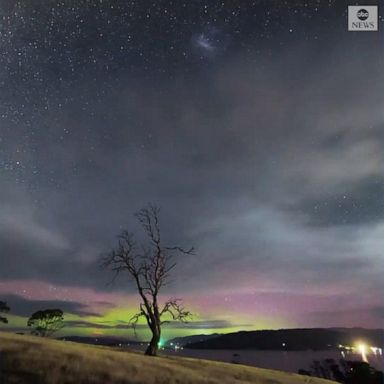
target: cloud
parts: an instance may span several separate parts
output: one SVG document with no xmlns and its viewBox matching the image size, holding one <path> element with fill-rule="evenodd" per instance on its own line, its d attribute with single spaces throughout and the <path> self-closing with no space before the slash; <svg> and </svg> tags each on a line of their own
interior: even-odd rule
<svg viewBox="0 0 384 384">
<path fill-rule="evenodd" d="M 384 179 L 377 178 L 375 179 L 368 177 L 364 181 L 351 188 L 345 188 L 343 192 L 339 194 L 338 193 L 320 198 L 312 198 L 304 199 L 297 203 L 286 207 L 292 212 L 298 211 L 303 212 L 308 216 L 308 224 L 315 226 L 325 227 L 330 226 L 345 226 L 368 225 L 383 222 L 382 208 L 383 204 L 381 198 L 384 194 Z"/>
<path fill-rule="evenodd" d="M 383 74 L 376 48 L 365 44 L 361 47 L 373 59 L 367 61 L 345 40 L 324 52 L 300 43 L 263 58 L 254 53 L 239 54 L 231 58 L 223 58 L 200 78 L 168 80 L 158 85 L 144 79 L 122 78 L 118 87 L 105 93 L 102 101 L 89 98 L 91 113 L 68 103 L 57 120 L 56 111 L 48 111 L 40 123 L 54 123 L 52 134 L 65 128 L 71 132 L 65 139 L 34 154 L 31 160 L 41 166 L 41 174 L 57 176 L 57 184 L 52 184 L 44 177 L 36 194 L 43 203 L 38 209 L 33 200 L 26 198 L 21 188 L 2 175 L 0 181 L 18 191 L 15 195 L 8 193 L 3 199 L 7 209 L 0 220 L 1 276 L 8 279 L 37 277 L 41 280 L 76 286 L 104 288 L 110 276 L 97 269 L 98 254 L 110 248 L 122 227 L 134 228 L 139 237 L 140 232 L 131 214 L 149 201 L 160 203 L 164 241 L 185 246 L 194 245 L 198 252 L 195 257 L 178 259 L 177 280 L 166 293 L 198 292 L 206 294 L 228 290 L 278 289 L 293 292 L 306 289 L 329 291 L 329 285 L 338 293 L 350 290 L 367 294 L 380 284 L 383 267 L 381 234 L 384 218 L 381 203 L 384 161 L 382 125 L 383 121 Z M 80 81 L 72 90 L 74 95 L 86 85 Z M 19 136 L 11 133 L 9 141 L 16 145 Z M 123 277 L 113 289 L 125 289 Z M 43 144 L 49 135 L 44 131 L 38 139 Z M 35 181 L 34 175 L 26 173 L 27 184 Z M 21 154 L 21 162 L 28 164 L 31 159 Z"/>
<path fill-rule="evenodd" d="M 225 329 L 235 327 L 249 327 L 249 324 L 234 324 L 226 320 L 213 320 L 211 321 L 191 321 L 187 323 L 173 322 L 173 321 L 165 325 L 164 324 L 164 329 L 206 329 Z M 132 325 L 127 322 L 119 321 L 113 324 L 108 324 L 104 322 L 99 323 L 81 320 L 71 320 L 65 322 L 68 327 L 92 328 L 105 329 L 132 329 Z M 137 324 L 136 327 L 138 329 L 142 329 L 147 330 L 148 326 L 145 324 Z"/>
<path fill-rule="evenodd" d="M 7 302 L 11 309 L 10 314 L 18 316 L 27 317 L 31 316 L 35 312 L 39 310 L 57 308 L 63 310 L 64 314 L 73 314 L 78 315 L 82 317 L 87 316 L 96 316 L 100 315 L 89 310 L 87 306 L 83 303 L 76 302 L 72 301 L 54 300 L 35 300 L 24 298 L 20 296 L 16 295 L 7 294 L 1 296 L 3 301 Z"/>
<path fill-rule="evenodd" d="M 249 324 L 235 324 L 229 321 L 225 320 L 209 320 L 205 321 L 191 321 L 187 323 L 173 322 L 166 325 L 167 328 L 172 328 L 193 329 L 224 329 L 236 327 L 249 327 L 253 325 Z"/>
<path fill-rule="evenodd" d="M 0 226 L 0 230 L 2 233 L 13 241 L 19 241 L 31 244 L 39 244 L 43 247 L 51 248 L 59 250 L 68 248 L 68 244 L 64 238 L 64 237 L 34 222 L 28 217 L 17 217 L 14 213 L 11 215 L 2 215 Z"/>
<path fill-rule="evenodd" d="M 69 248 L 69 243 L 65 235 L 43 223 L 39 219 L 36 210 L 30 197 L 25 192 L 13 189 L 9 182 L 4 182 L 0 194 L 0 198 L 7 203 L 0 208 L 0 235 L 5 238 L 9 239 L 9 241 L 28 244 L 28 246 L 38 246 L 42 248 L 48 248 L 57 251 L 65 250 Z"/>
<path fill-rule="evenodd" d="M 66 321 L 66 326 L 70 328 L 74 327 L 77 328 L 85 328 L 90 329 L 94 328 L 101 329 L 125 329 L 132 328 L 127 325 L 125 326 L 121 324 L 116 324 L 116 326 L 112 325 L 83 320 L 68 320 L 70 321 Z"/>
<path fill-rule="evenodd" d="M 315 326 L 323 326 L 340 327 L 355 327 L 358 323 L 361 327 L 370 328 L 377 328 L 381 327 L 383 316 L 383 307 L 368 307 L 362 302 L 360 306 L 353 309 L 343 310 L 345 309 L 328 310 L 309 313 L 307 316 L 308 320 Z"/>
</svg>

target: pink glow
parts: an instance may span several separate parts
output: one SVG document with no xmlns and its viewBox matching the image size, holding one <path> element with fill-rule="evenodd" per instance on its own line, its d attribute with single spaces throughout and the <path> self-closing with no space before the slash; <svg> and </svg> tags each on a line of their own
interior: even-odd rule
<svg viewBox="0 0 384 384">
<path fill-rule="evenodd" d="M 302 293 L 248 289 L 232 293 L 225 291 L 202 295 L 197 293 L 183 294 L 182 296 L 186 306 L 202 319 L 230 319 L 231 322 L 241 324 L 245 322 L 255 324 L 260 319 L 274 319 L 286 323 L 288 327 L 333 326 L 355 326 L 376 327 L 380 326 L 380 320 L 368 310 L 379 305 L 380 301 L 373 295 L 358 296 L 354 294 L 342 293 L 336 295 L 318 294 L 312 292 Z M 138 298 L 136 294 L 125 294 L 121 292 L 108 293 L 86 288 L 63 286 L 54 286 L 48 283 L 32 280 L 13 280 L 0 283 L 0 295 L 13 294 L 18 295 L 28 300 L 53 300 L 78 302 L 85 305 L 91 310 L 97 310 L 103 313 L 111 309 L 103 307 L 102 303 L 109 303 L 112 307 L 129 309 L 137 306 Z"/>
</svg>

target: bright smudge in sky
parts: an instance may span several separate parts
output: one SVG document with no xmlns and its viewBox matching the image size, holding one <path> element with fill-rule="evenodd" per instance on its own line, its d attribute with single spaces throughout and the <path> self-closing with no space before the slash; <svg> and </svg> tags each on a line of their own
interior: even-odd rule
<svg viewBox="0 0 384 384">
<path fill-rule="evenodd" d="M 215 48 L 212 41 L 204 34 L 200 34 L 194 39 L 196 46 L 197 46 L 206 50 L 210 52 L 214 51 Z"/>
</svg>

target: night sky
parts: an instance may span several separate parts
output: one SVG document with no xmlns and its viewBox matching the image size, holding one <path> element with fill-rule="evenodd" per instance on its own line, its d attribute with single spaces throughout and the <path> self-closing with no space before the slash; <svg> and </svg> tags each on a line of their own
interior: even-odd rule
<svg viewBox="0 0 384 384">
<path fill-rule="evenodd" d="M 379 20 L 379 32 L 347 32 L 347 1 L 234 1 L 0 0 L 0 299 L 8 301 L 11 311 L 8 324 L 1 327 L 10 330 L 25 326 L 27 317 L 35 310 L 56 307 L 64 309 L 67 326 L 63 334 L 133 335 L 126 322 L 137 309 L 138 297 L 122 276 L 111 286 L 111 274 L 99 268 L 100 254 L 113 246 L 122 227 L 140 233 L 132 214 L 150 201 L 160 206 L 163 235 L 171 243 L 196 247 L 196 256 L 179 257 L 174 282 L 163 295 L 181 297 L 195 316 L 188 325 L 170 324 L 164 336 L 270 328 L 349 326 L 381 327 L 384 319 L 383 279 L 384 265 L 384 126 L 383 21 Z"/>
</svg>

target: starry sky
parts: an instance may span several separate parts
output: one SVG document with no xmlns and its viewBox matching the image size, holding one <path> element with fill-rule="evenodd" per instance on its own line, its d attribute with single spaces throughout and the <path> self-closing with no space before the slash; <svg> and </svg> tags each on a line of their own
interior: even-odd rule
<svg viewBox="0 0 384 384">
<path fill-rule="evenodd" d="M 334 0 L 301 1 L 63 0 L 0 0 L 0 298 L 11 306 L 10 322 L 1 328 L 11 330 L 24 328 L 28 316 L 38 309 L 62 307 L 67 323 L 64 334 L 133 336 L 126 322 L 137 309 L 138 299 L 130 284 L 122 277 L 110 285 L 111 275 L 99 268 L 100 254 L 112 247 L 122 227 L 139 231 L 132 214 L 150 201 L 160 206 L 163 235 L 171 243 L 196 247 L 196 256 L 179 257 L 174 283 L 165 289 L 163 298 L 178 296 L 195 315 L 188 325 L 170 324 L 164 331 L 165 337 L 202 333 L 272 328 L 350 326 L 381 327 L 384 319 L 383 283 L 384 259 L 384 127 L 383 22 L 379 17 L 379 32 L 347 32 L 347 6 L 353 2 Z M 139 337 L 147 337 L 143 326 Z"/>
</svg>

